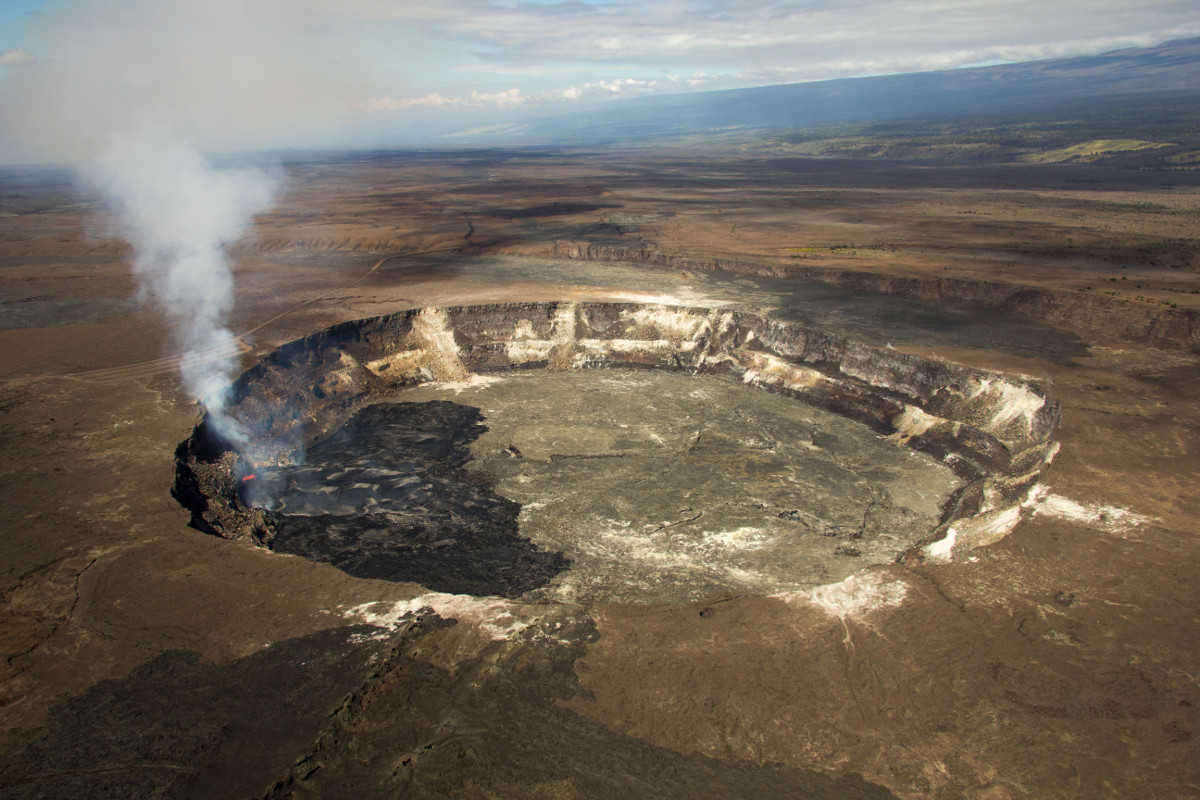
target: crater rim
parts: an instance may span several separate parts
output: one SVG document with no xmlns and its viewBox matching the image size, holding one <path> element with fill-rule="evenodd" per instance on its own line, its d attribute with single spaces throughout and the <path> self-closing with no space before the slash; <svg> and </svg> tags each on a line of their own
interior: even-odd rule
<svg viewBox="0 0 1200 800">
<path fill-rule="evenodd" d="M 343 323 L 283 345 L 244 372 L 230 387 L 228 408 L 233 419 L 253 432 L 253 441 L 239 452 L 219 435 L 207 410 L 193 432 L 177 449 L 174 496 L 192 512 L 191 526 L 219 536 L 269 547 L 272 535 L 268 514 L 248 501 L 241 481 L 253 463 L 286 463 L 289 455 L 335 431 L 361 406 L 422 384 L 444 384 L 511 370 L 545 369 L 563 371 L 611 367 L 734 375 L 747 385 L 820 407 L 861 423 L 897 444 L 933 455 L 964 481 L 944 504 L 937 527 L 896 559 L 903 562 L 942 561 L 1004 537 L 1022 518 L 1030 495 L 1057 452 L 1058 404 L 1039 387 L 1023 379 L 875 347 L 800 324 L 728 309 L 613 302 L 552 301 L 420 308 Z"/>
</svg>

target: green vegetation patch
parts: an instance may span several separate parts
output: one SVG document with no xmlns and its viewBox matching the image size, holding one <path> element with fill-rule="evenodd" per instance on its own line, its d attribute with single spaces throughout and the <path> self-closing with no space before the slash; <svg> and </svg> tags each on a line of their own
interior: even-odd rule
<svg viewBox="0 0 1200 800">
<path fill-rule="evenodd" d="M 1029 153 L 1018 156 L 1019 160 L 1034 163 L 1050 163 L 1072 161 L 1091 161 L 1109 154 L 1136 152 L 1171 146 L 1171 143 L 1156 142 L 1137 139 L 1095 139 L 1070 146 L 1041 152 Z"/>
</svg>

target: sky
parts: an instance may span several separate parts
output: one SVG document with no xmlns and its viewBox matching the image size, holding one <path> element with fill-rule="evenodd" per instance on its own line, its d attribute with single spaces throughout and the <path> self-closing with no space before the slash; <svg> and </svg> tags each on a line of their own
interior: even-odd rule
<svg viewBox="0 0 1200 800">
<path fill-rule="evenodd" d="M 388 133 L 400 143 L 437 124 L 480 125 L 502 113 L 565 111 L 617 98 L 940 69 L 1095 53 L 1200 35 L 1200 3 L 1191 0 L 612 0 L 57 0 L 0 0 L 0 162 L 88 158 L 115 132 L 134 125 L 166 125 L 206 149 L 355 144 Z"/>
</svg>

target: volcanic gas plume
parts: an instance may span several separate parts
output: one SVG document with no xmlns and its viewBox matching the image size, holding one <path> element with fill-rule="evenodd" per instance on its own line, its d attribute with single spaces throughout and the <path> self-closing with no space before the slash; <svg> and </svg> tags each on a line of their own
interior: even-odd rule
<svg viewBox="0 0 1200 800">
<path fill-rule="evenodd" d="M 115 231 L 132 244 L 134 251 L 133 267 L 141 301 L 157 303 L 170 323 L 175 345 L 183 355 L 179 364 L 186 390 L 207 408 L 215 431 L 236 446 L 245 444 L 248 433 L 225 414 L 225 399 L 239 347 L 226 322 L 233 303 L 233 277 L 225 247 L 239 238 L 254 215 L 271 206 L 278 181 L 264 170 L 215 167 L 187 143 L 161 131 L 145 131 L 137 135 L 117 137 L 86 173 L 90 183 L 103 194 L 114 212 Z"/>
<path fill-rule="evenodd" d="M 317 137 L 347 109 L 359 72 L 330 65 L 312 31 L 311 18 L 287 0 L 66 0 L 47 4 L 31 17 L 28 35 L 35 58 L 20 71 L 5 73 L 0 100 L 0 157 L 18 162 L 79 164 L 85 184 L 102 197 L 112 232 L 132 244 L 139 299 L 161 308 L 170 324 L 173 352 L 179 355 L 184 387 L 211 415 L 211 429 L 237 446 L 248 438 L 224 413 L 225 391 L 239 344 L 227 326 L 233 302 L 233 280 L 225 247 L 239 238 L 255 214 L 270 206 L 279 181 L 267 170 L 220 167 L 201 153 L 256 152 L 279 145 L 291 131 Z"/>
</svg>

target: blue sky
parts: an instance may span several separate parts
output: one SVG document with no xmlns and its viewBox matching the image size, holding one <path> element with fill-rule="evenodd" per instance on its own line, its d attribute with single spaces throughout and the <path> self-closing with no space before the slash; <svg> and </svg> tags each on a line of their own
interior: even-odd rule
<svg viewBox="0 0 1200 800">
<path fill-rule="evenodd" d="M 1200 35 L 1200 2 L 1189 0 L 640 0 L 125 0 L 0 0 L 0 128 L 44 149 L 85 149 L 95 144 L 69 140 L 82 121 L 102 134 L 132 118 L 150 118 L 197 135 L 206 145 L 304 144 L 302 140 L 329 141 L 363 128 L 418 126 L 432 115 L 455 114 L 485 123 L 489 114 L 572 107 L 623 97 L 916 71 L 1094 53 Z"/>
<path fill-rule="evenodd" d="M 0 53 L 16 50 L 27 44 L 26 23 L 32 14 L 40 9 L 44 4 L 43 0 L 0 0 Z"/>
</svg>

